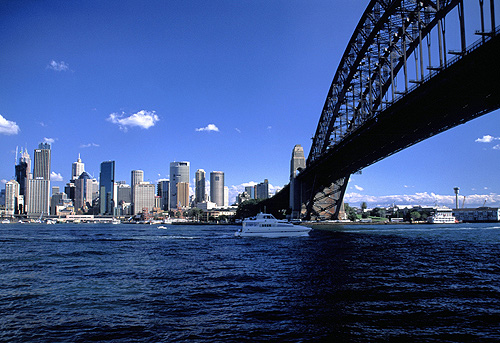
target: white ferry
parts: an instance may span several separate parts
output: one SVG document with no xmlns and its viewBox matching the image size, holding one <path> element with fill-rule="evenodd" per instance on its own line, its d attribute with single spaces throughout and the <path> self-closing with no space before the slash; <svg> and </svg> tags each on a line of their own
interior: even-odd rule
<svg viewBox="0 0 500 343">
<path fill-rule="evenodd" d="M 435 224 L 452 224 L 457 223 L 457 219 L 453 216 L 452 209 L 448 208 L 436 208 L 434 215 L 428 217 L 428 223 Z"/>
<path fill-rule="evenodd" d="M 260 213 L 255 217 L 247 218 L 243 221 L 242 226 L 234 235 L 238 237 L 284 237 L 303 236 L 307 236 L 311 228 L 302 226 L 295 225 L 286 221 L 277 219 L 271 214 Z"/>
</svg>

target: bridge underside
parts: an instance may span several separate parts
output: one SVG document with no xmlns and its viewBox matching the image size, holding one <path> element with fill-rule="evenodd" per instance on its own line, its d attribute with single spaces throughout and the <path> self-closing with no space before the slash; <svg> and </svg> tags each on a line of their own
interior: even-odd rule
<svg viewBox="0 0 500 343">
<path fill-rule="evenodd" d="M 347 180 L 351 174 L 397 152 L 432 136 L 492 111 L 500 108 L 500 65 L 498 61 L 500 54 L 500 36 L 496 36 L 476 50 L 468 54 L 454 64 L 441 71 L 424 83 L 375 116 L 349 135 L 344 137 L 342 141 L 324 153 L 322 157 L 311 164 L 296 179 L 301 189 L 301 202 L 306 205 L 308 214 L 315 214 L 314 206 L 318 196 L 333 185 L 339 184 L 339 180 Z M 336 192 L 340 197 L 336 196 L 335 204 L 326 205 L 334 208 L 333 216 L 338 215 L 345 187 L 341 190 L 338 186 Z"/>
</svg>

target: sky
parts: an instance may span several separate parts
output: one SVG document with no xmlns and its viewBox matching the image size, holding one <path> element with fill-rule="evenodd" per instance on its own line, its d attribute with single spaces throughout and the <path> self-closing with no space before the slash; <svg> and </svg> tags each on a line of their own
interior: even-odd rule
<svg viewBox="0 0 500 343">
<path fill-rule="evenodd" d="M 95 1 L 42 1 L 9 0 L 0 2 L 0 142 L 0 178 L 3 183 L 13 178 L 16 147 L 27 149 L 31 157 L 40 142 L 50 142 L 52 146 L 52 185 L 63 188 L 71 176 L 71 165 L 80 155 L 86 170 L 97 178 L 101 161 L 116 160 L 116 179 L 130 182 L 131 170 L 142 169 L 148 182 L 169 177 L 169 163 L 175 161 L 190 161 L 192 180 L 196 170 L 224 172 L 231 200 L 247 185 L 269 180 L 273 192 L 288 183 L 291 153 L 294 145 L 301 144 L 308 155 L 326 96 L 344 50 L 368 2 L 359 0 L 345 1 L 244 0 L 210 1 Z M 345 200 L 355 207 L 365 200 L 371 207 L 398 204 L 454 206 L 453 188 L 458 186 L 467 206 L 500 206 L 500 111 L 495 111 L 422 142 L 364 169 L 361 174 L 351 175 Z M 472 33 L 479 28 L 477 12 L 466 18 L 468 45 L 476 40 Z"/>
</svg>

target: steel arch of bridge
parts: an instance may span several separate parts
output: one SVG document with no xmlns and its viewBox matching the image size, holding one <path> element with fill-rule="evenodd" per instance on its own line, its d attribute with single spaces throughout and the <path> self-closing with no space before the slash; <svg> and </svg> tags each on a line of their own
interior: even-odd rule
<svg viewBox="0 0 500 343">
<path fill-rule="evenodd" d="M 364 167 L 358 163 L 358 169 L 346 170 L 342 174 L 328 172 L 324 175 L 316 174 L 318 170 L 324 170 L 325 157 L 338 150 L 338 146 L 344 147 L 346 141 L 350 141 L 366 128 L 367 123 L 377 122 L 380 114 L 384 113 L 401 98 L 433 77 L 443 71 L 468 53 L 465 38 L 465 17 L 463 0 L 401 0 L 397 1 L 385 0 L 371 0 L 352 36 L 343 55 L 326 98 L 303 175 L 299 175 L 297 181 L 292 179 L 296 189 L 300 186 L 301 191 L 291 196 L 299 196 L 302 204 L 302 215 L 306 210 L 306 218 L 328 216 L 338 218 L 350 174 Z M 457 9 L 459 22 L 458 26 L 460 50 L 446 52 L 446 18 L 453 9 Z M 475 33 L 483 36 L 483 44 L 488 36 L 495 37 L 497 30 L 495 23 L 494 0 L 488 1 L 491 14 L 491 32 L 485 29 L 483 12 L 484 0 L 478 0 L 481 14 L 481 30 Z M 419 136 L 421 140 L 455 125 L 449 126 L 443 125 L 432 133 Z M 395 148 L 393 153 L 417 142 L 417 140 Z M 415 60 L 415 66 L 410 66 L 408 60 L 411 55 Z M 438 49 L 430 46 L 436 35 Z M 409 70 L 415 71 L 415 79 L 410 81 Z M 331 174 L 338 175 L 326 182 L 325 176 Z M 448 60 L 447 53 L 459 55 L 453 59 Z M 292 207 L 292 213 L 300 210 Z M 378 160 L 386 156 L 379 155 Z M 431 59 L 431 52 L 436 55 Z M 416 84 L 409 88 L 410 83 Z"/>
<path fill-rule="evenodd" d="M 464 17 L 464 9 L 463 0 L 441 0 L 429 1 L 405 0 L 401 1 L 379 0 L 372 0 L 365 11 L 350 40 L 339 65 L 328 93 L 317 128 L 307 162 L 308 166 L 313 163 L 329 149 L 358 128 L 367 120 L 376 116 L 387 104 L 383 98 L 388 96 L 387 92 L 391 91 L 393 101 L 397 92 L 395 84 L 397 75 L 401 70 L 404 74 L 404 92 L 408 91 L 409 82 L 420 83 L 425 77 L 425 72 L 433 67 L 424 67 L 423 45 L 427 39 L 429 54 L 430 50 L 429 35 L 434 28 L 438 30 L 439 48 L 439 65 L 435 69 L 443 68 L 447 64 L 446 55 L 445 26 L 442 21 L 454 8 L 458 8 L 461 34 L 461 50 L 457 54 L 465 52 Z M 416 60 L 415 68 L 420 75 L 417 80 L 409 80 L 408 71 L 408 57 L 414 53 Z M 492 13 L 494 0 L 489 0 Z M 494 31 L 494 16 L 492 15 L 492 31 Z M 484 0 L 480 0 L 481 12 Z"/>
</svg>

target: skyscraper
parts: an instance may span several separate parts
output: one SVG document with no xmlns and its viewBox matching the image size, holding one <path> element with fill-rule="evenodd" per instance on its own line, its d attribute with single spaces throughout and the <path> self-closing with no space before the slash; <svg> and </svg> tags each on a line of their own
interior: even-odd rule
<svg viewBox="0 0 500 343">
<path fill-rule="evenodd" d="M 178 182 L 177 185 L 177 209 L 182 208 L 188 207 L 189 203 L 189 183 L 183 182 Z"/>
<path fill-rule="evenodd" d="M 206 175 L 206 174 L 204 170 L 199 168 L 196 172 L 195 177 L 195 203 L 200 203 L 206 200 L 206 192 L 205 187 L 206 179 L 205 181 Z"/>
<path fill-rule="evenodd" d="M 29 184 L 29 180 L 31 176 L 31 160 L 29 155 L 27 151 L 21 151 L 21 155 L 19 159 L 19 163 L 15 166 L 16 180 L 19 184 L 19 195 L 23 196 L 25 201 L 25 205 L 21 210 L 22 213 L 25 213 L 26 209 L 26 203 L 28 200 L 28 194 L 29 190 L 28 188 Z"/>
<path fill-rule="evenodd" d="M 220 207 L 224 207 L 224 173 L 221 171 L 212 171 L 210 174 L 210 196 L 211 202 L 216 203 Z"/>
<path fill-rule="evenodd" d="M 179 203 L 178 194 L 178 190 L 177 183 L 183 183 L 187 184 L 187 200 L 183 206 L 187 206 L 189 199 L 189 185 L 190 163 L 185 161 L 181 162 L 170 162 L 170 188 L 171 192 L 170 199 L 170 204 L 171 208 L 177 208 Z M 182 190 L 185 191 L 184 187 L 183 185 Z M 185 196 L 185 194 L 182 195 Z"/>
<path fill-rule="evenodd" d="M 33 178 L 29 179 L 28 186 L 29 190 L 28 199 L 28 216 L 38 216 L 49 215 L 50 211 L 50 184 L 51 162 L 51 148 L 49 143 L 40 143 L 39 148 L 34 150 L 33 173 Z"/>
<path fill-rule="evenodd" d="M 265 199 L 269 198 L 269 184 L 267 179 L 265 179 L 264 182 L 260 183 L 255 186 L 255 195 L 256 199 Z"/>
<path fill-rule="evenodd" d="M 75 180 L 79 178 L 80 175 L 85 171 L 84 168 L 84 164 L 81 159 L 79 153 L 77 161 L 72 163 L 72 169 L 71 176 L 71 180 Z"/>
<path fill-rule="evenodd" d="M 115 196 L 114 192 L 115 172 L 115 161 L 106 161 L 101 163 L 100 170 L 99 196 L 100 198 L 100 214 L 113 214 L 113 210 L 115 206 L 114 201 Z"/>
<path fill-rule="evenodd" d="M 157 186 L 157 196 L 159 196 L 161 200 L 160 199 L 161 205 L 161 210 L 166 211 L 170 210 L 170 181 L 168 180 L 159 180 Z"/>
<path fill-rule="evenodd" d="M 138 214 L 144 211 L 148 212 L 152 210 L 155 204 L 155 185 L 147 182 L 140 182 L 135 184 L 133 194 L 134 194 L 133 203 L 134 204 L 133 209 L 133 214 Z"/>
<path fill-rule="evenodd" d="M 78 178 L 75 182 L 75 202 L 74 204 L 75 210 L 79 210 L 85 207 L 87 203 L 92 204 L 93 190 L 93 185 L 91 176 L 86 172 L 82 172 Z"/>
<path fill-rule="evenodd" d="M 144 181 L 144 172 L 141 170 L 132 170 L 131 173 L 131 186 L 132 188 L 137 184 Z"/>
<path fill-rule="evenodd" d="M 251 198 L 249 199 L 254 199 L 255 197 L 255 195 L 254 186 L 245 186 L 245 191 L 248 195 Z"/>
</svg>

